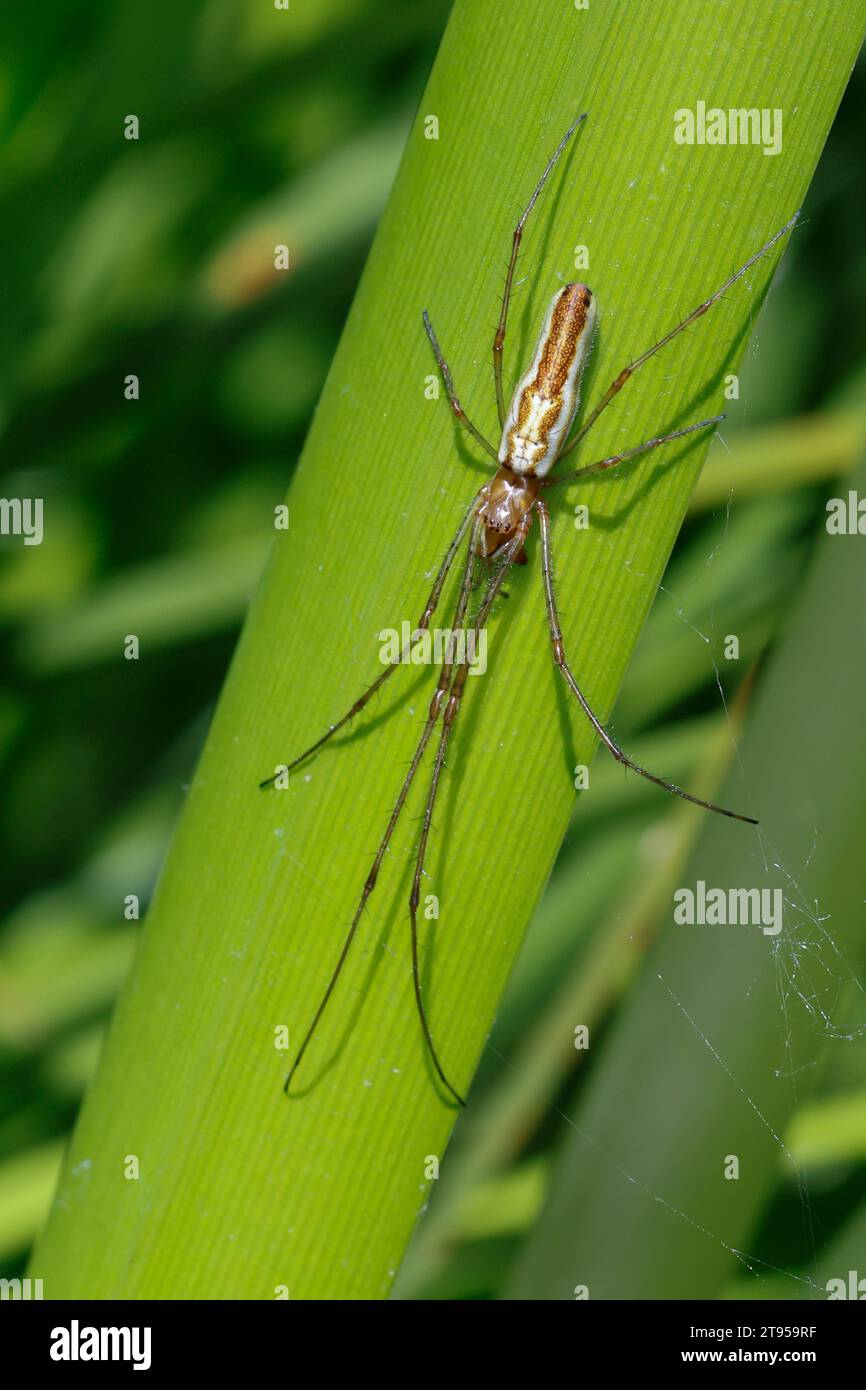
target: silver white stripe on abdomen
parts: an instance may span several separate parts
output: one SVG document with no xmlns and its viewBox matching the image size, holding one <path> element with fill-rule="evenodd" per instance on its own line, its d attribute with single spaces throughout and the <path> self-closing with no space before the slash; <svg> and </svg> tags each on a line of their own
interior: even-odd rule
<svg viewBox="0 0 866 1390">
<path fill-rule="evenodd" d="M 544 477 L 552 466 L 573 422 L 579 402 L 582 372 L 589 352 L 596 319 L 596 304 L 591 291 L 583 284 L 566 284 L 553 298 L 540 334 L 532 364 L 516 387 L 504 427 L 498 456 L 500 463 L 517 473 Z"/>
</svg>

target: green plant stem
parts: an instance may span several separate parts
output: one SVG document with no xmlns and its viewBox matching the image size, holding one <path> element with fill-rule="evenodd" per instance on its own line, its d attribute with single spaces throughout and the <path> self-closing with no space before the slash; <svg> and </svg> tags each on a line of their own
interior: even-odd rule
<svg viewBox="0 0 866 1390">
<path fill-rule="evenodd" d="M 808 1299 L 824 1293 L 809 1189 L 789 1133 L 790 1120 L 821 1074 L 821 1065 L 831 1047 L 848 1046 L 864 1021 L 862 827 L 866 813 L 866 741 L 862 713 L 866 689 L 866 652 L 862 640 L 862 592 L 866 570 L 861 537 L 824 535 L 804 592 L 758 696 L 731 786 L 752 788 L 762 824 L 755 840 L 730 841 L 716 824 L 708 825 L 679 884 L 741 889 L 753 885 L 782 894 L 781 930 L 775 937 L 749 926 L 675 923 L 671 895 L 668 923 L 579 1103 L 569 1110 L 569 1127 L 542 1215 L 509 1286 L 512 1298 L 572 1298 L 575 1283 L 587 1284 L 592 1298 L 713 1298 L 736 1272 L 769 1279 L 788 1263 L 754 1247 L 756 1218 L 779 1174 L 800 1189 L 804 1269 L 788 1276 L 789 1296 Z M 728 1180 L 724 1166 L 734 1155 L 739 1165 L 737 1180 Z M 862 495 L 866 464 L 851 479 Z M 840 1007 L 853 1015 L 839 1023 Z"/>
<path fill-rule="evenodd" d="M 51 1217 L 32 1262 L 50 1297 L 385 1297 L 456 1117 L 433 1078 L 412 1002 L 406 906 L 418 797 L 400 827 L 346 971 L 289 1102 L 280 1095 L 287 1054 L 274 1048 L 275 1028 L 287 1024 L 297 1046 L 326 983 L 429 700 L 429 670 L 400 672 L 370 717 L 294 777 L 287 791 L 263 796 L 256 783 L 321 733 L 376 674 L 379 630 L 417 619 L 438 559 L 486 465 L 458 436 L 444 401 L 428 399 L 435 374 L 420 317 L 429 308 L 465 405 L 485 432 L 495 433 L 490 347 L 512 226 L 557 138 L 581 108 L 591 113 L 527 230 L 505 355 L 509 381 L 522 369 L 551 294 L 564 279 L 589 278 L 601 304 L 601 328 L 586 390 L 591 402 L 625 363 L 743 262 L 801 204 L 856 52 L 861 19 L 830 0 L 815 5 L 806 38 L 798 6 L 628 1 L 579 11 L 537 0 L 505 6 L 457 1 L 290 493 L 290 530 L 279 537 L 247 622 L 95 1083 L 84 1105 Z M 557 682 L 545 629 L 537 540 L 491 628 L 489 675 L 471 683 L 440 805 L 425 889 L 439 900 L 438 920 L 422 919 L 423 983 L 433 1031 L 454 1084 L 468 1086 L 511 966 L 570 819 L 574 764 L 589 762 L 594 742 Z M 607 717 L 685 511 L 706 444 L 692 440 L 580 489 L 593 520 L 588 532 L 574 529 L 571 493 L 560 499 L 554 527 L 561 611 L 570 655 L 600 716 Z M 598 425 L 581 462 L 711 413 L 721 404 L 721 382 L 742 351 L 775 262 L 767 259 L 662 357 L 649 363 Z M 673 143 L 674 112 L 703 92 L 722 105 L 765 103 L 791 111 L 783 154 L 768 160 L 757 147 L 685 147 Z M 586 245 L 591 268 L 575 272 L 575 247 Z M 140 1178 L 126 1178 L 127 1155 L 137 1156 Z"/>
</svg>

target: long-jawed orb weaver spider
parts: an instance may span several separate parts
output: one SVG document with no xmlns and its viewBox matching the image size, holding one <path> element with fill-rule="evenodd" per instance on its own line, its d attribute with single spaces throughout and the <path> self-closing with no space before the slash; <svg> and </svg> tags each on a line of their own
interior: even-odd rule
<svg viewBox="0 0 866 1390">
<path fill-rule="evenodd" d="M 500 314 L 493 345 L 495 395 L 502 434 L 498 450 L 469 419 L 461 404 L 426 309 L 422 316 L 455 419 L 498 465 L 494 477 L 475 494 L 445 554 L 412 640 L 428 629 L 454 561 L 469 530 L 469 541 L 451 631 L 463 631 L 478 560 L 487 565 L 486 587 L 468 633 L 477 641 L 512 565 L 526 563 L 525 544 L 534 514 L 538 516 L 541 537 L 544 592 L 554 661 L 601 741 L 621 764 L 668 791 L 709 810 L 753 825 L 758 822 L 698 797 L 637 765 L 620 747 L 590 707 L 566 658 L 554 591 L 549 512 L 541 494 L 545 488 L 597 474 L 656 447 L 721 423 L 723 414 L 660 435 L 556 479 L 548 476 L 555 464 L 571 454 L 632 375 L 705 312 L 797 223 L 799 211 L 720 287 L 657 342 L 622 369 L 573 436 L 568 438 L 578 408 L 583 370 L 590 351 L 596 319 L 596 301 L 589 287 L 578 283 L 564 284 L 551 301 L 530 367 L 517 384 L 507 413 L 503 391 L 503 349 L 518 253 L 524 227 L 553 168 L 585 116 L 584 112 L 569 127 L 547 164 L 514 231 Z M 437 723 L 442 719 L 417 849 L 410 901 L 412 973 L 417 1010 L 430 1058 L 443 1085 L 461 1106 L 466 1102 L 448 1079 L 439 1060 L 422 999 L 418 956 L 417 913 L 431 822 L 446 753 L 464 692 L 471 658 L 457 660 L 449 644 L 420 739 L 397 796 L 333 973 L 285 1081 L 286 1094 L 335 989 L 400 815 Z M 267 788 L 305 761 L 361 711 L 407 656 L 406 648 L 337 722 L 300 755 L 259 786 Z"/>
</svg>

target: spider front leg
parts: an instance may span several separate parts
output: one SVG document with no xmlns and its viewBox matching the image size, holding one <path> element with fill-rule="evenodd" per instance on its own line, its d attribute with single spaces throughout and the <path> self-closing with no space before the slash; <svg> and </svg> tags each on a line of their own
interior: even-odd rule
<svg viewBox="0 0 866 1390">
<path fill-rule="evenodd" d="M 445 703 L 445 694 L 451 683 L 453 664 L 448 654 L 443 665 L 422 733 L 390 814 L 385 831 L 381 839 L 333 972 L 299 1048 L 285 1082 L 284 1091 L 288 1095 L 294 1076 L 300 1065 L 336 987 L 347 959 L 365 908 L 375 888 L 379 873 L 399 819 L 437 721 Z M 461 585 L 453 620 L 453 630 L 458 631 L 463 625 L 470 595 L 473 565 L 482 525 L 475 506 L 472 513 L 474 520 Z"/>
<path fill-rule="evenodd" d="M 535 504 L 539 517 L 542 540 L 543 577 L 549 627 L 554 659 L 566 682 L 602 741 L 618 762 L 667 791 L 713 812 L 751 824 L 758 824 L 754 818 L 737 813 L 693 795 L 676 785 L 642 768 L 621 749 L 592 710 L 578 684 L 566 658 L 556 604 L 553 583 L 549 511 L 540 496 Z"/>
<path fill-rule="evenodd" d="M 285 766 L 285 771 L 290 772 L 323 746 L 341 729 L 363 710 L 372 697 L 380 690 L 403 662 L 411 648 L 411 641 L 401 653 L 399 661 L 389 665 L 364 692 L 341 718 L 330 726 L 322 736 Z M 437 607 L 445 583 L 468 527 L 477 511 L 483 488 L 473 498 L 444 556 L 423 612 L 416 628 L 416 632 L 426 631 Z M 260 789 L 266 789 L 275 783 L 280 771 L 259 783 Z"/>
<path fill-rule="evenodd" d="M 416 863 L 409 903 L 410 915 L 413 982 L 417 1010 L 432 1062 L 441 1081 L 462 1107 L 467 1103 L 448 1079 L 439 1060 L 424 1007 L 420 979 L 417 927 L 417 911 L 420 900 L 421 883 L 433 814 L 448 744 L 461 705 L 469 670 L 469 653 L 455 673 L 444 711 L 443 721 L 428 792 L 416 856 Z M 531 520 L 527 514 L 512 540 L 507 543 L 500 561 L 489 583 L 471 631 L 475 639 L 485 626 L 494 602 L 508 572 L 524 543 Z"/>
</svg>

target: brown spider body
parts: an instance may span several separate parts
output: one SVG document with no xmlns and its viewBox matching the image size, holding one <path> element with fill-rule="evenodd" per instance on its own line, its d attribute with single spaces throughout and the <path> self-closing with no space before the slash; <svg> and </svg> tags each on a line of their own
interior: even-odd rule
<svg viewBox="0 0 866 1390">
<path fill-rule="evenodd" d="M 585 116 L 572 123 L 547 165 L 515 229 L 499 321 L 493 344 L 494 385 L 502 439 L 498 451 L 464 412 L 426 310 L 423 321 L 440 369 L 454 417 L 497 465 L 496 473 L 474 496 L 441 563 L 414 635 L 428 631 L 449 573 L 468 533 L 466 559 L 450 629 L 456 633 L 469 621 L 473 637 L 484 630 L 510 566 L 526 562 L 524 547 L 535 514 L 539 521 L 543 583 L 553 660 L 600 740 L 620 763 L 658 786 L 704 808 L 755 825 L 753 819 L 704 800 L 639 766 L 616 742 L 583 694 L 566 657 L 554 590 L 550 514 L 542 493 L 546 487 L 598 474 L 657 447 L 719 424 L 721 415 L 676 428 L 559 477 L 547 476 L 558 462 L 575 449 L 633 374 L 704 313 L 797 223 L 797 213 L 714 292 L 653 345 L 623 368 L 569 440 L 579 403 L 581 382 L 596 322 L 596 301 L 587 286 L 570 282 L 559 289 L 551 301 L 530 367 L 518 382 L 507 411 L 503 391 L 502 354 L 518 252 L 524 225 L 563 149 Z M 412 785 L 437 724 L 439 735 L 419 838 L 409 904 L 413 984 L 419 1018 L 434 1069 L 447 1090 L 461 1104 L 466 1103 L 445 1074 L 436 1052 L 421 995 L 417 918 L 428 839 L 448 743 L 462 703 L 469 667 L 468 658 L 457 658 L 449 646 L 417 747 L 402 783 L 333 972 L 285 1081 L 287 1092 L 335 988 Z M 288 774 L 355 717 L 401 664 L 402 658 L 385 669 L 337 722 L 289 764 L 282 766 L 260 786 L 287 785 Z M 496 556 L 496 563 L 489 565 L 481 602 L 468 618 L 477 562 Z"/>
</svg>

